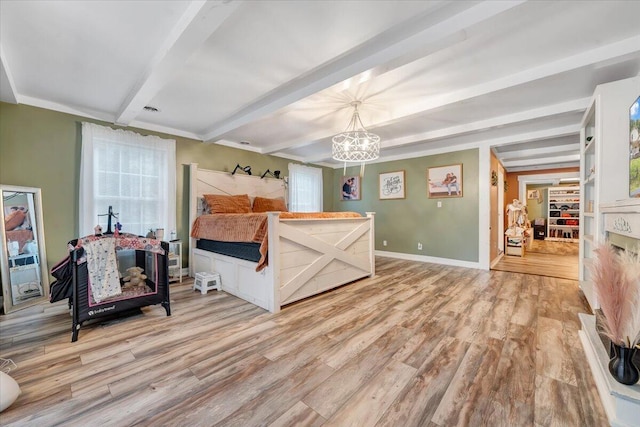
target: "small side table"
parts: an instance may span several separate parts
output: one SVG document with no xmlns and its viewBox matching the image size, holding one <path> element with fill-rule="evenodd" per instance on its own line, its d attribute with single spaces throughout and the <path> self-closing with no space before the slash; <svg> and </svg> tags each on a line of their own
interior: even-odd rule
<svg viewBox="0 0 640 427">
<path fill-rule="evenodd" d="M 180 281 L 178 282 L 182 283 L 182 244 L 181 240 L 174 240 L 169 242 L 168 266 L 169 274 L 169 282 Z"/>
</svg>

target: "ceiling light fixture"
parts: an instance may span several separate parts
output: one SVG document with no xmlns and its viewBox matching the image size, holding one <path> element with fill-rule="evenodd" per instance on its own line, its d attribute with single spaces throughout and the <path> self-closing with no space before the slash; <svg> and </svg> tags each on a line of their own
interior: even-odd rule
<svg viewBox="0 0 640 427">
<path fill-rule="evenodd" d="M 355 101 L 350 104 L 354 107 L 354 113 L 345 131 L 332 137 L 332 158 L 336 160 L 344 162 L 344 174 L 346 174 L 346 169 L 347 163 L 352 163 L 357 162 L 361 163 L 361 169 L 360 176 L 364 175 L 365 162 L 379 159 L 380 139 L 378 135 L 368 132 L 363 125 L 359 115 L 358 108 L 361 104 L 361 101 Z"/>
<path fill-rule="evenodd" d="M 152 106 L 147 106 L 143 107 L 144 110 L 150 112 L 157 112 L 161 111 L 157 108 Z"/>
<path fill-rule="evenodd" d="M 249 175 L 252 175 L 251 168 L 251 166 L 248 166 L 242 167 L 238 163 L 231 174 L 233 175 L 237 172 L 236 171 L 240 170 Z"/>
</svg>

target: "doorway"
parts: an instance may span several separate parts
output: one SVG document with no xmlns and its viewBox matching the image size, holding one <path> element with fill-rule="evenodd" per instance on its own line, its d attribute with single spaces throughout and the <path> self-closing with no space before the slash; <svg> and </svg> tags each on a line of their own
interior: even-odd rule
<svg viewBox="0 0 640 427">
<path fill-rule="evenodd" d="M 518 198 L 527 208 L 531 225 L 530 232 L 532 236 L 521 256 L 505 254 L 492 268 L 496 270 L 563 278 L 574 280 L 578 280 L 579 246 L 577 239 L 564 239 L 550 238 L 548 234 L 549 212 L 549 199 L 548 188 L 562 186 L 578 186 L 579 171 L 550 174 L 531 174 L 518 176 Z M 577 220 L 578 215 L 576 210 L 575 216 Z"/>
</svg>

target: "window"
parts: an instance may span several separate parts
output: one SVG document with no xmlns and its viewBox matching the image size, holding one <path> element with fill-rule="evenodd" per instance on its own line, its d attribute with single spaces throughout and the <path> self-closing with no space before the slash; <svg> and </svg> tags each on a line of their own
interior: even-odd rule
<svg viewBox="0 0 640 427">
<path fill-rule="evenodd" d="M 130 131 L 117 130 L 89 123 L 82 123 L 82 146 L 80 179 L 79 216 L 80 220 L 79 229 L 80 237 L 94 233 L 94 227 L 99 223 L 106 232 L 108 218 L 102 214 L 107 214 L 109 206 L 113 206 L 113 212 L 118 214 L 118 220 L 122 225 L 122 231 L 144 236 L 150 229 L 165 228 L 165 235 L 176 227 L 175 177 L 176 173 L 175 148 L 175 140 L 168 140 L 153 136 L 143 136 Z"/>
<path fill-rule="evenodd" d="M 323 185 L 322 172 L 322 168 L 309 167 L 297 164 L 290 163 L 288 167 L 289 169 L 289 210 L 293 212 L 318 212 L 322 211 Z"/>
</svg>

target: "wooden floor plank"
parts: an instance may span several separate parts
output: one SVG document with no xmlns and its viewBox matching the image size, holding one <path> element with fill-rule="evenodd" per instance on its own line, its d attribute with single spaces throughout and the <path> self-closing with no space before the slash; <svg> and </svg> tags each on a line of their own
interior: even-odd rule
<svg viewBox="0 0 640 427">
<path fill-rule="evenodd" d="M 416 369 L 392 359 L 375 377 L 349 399 L 343 407 L 323 425 L 337 427 L 350 426 L 357 427 L 365 425 L 375 425 L 382 415 L 393 402 L 416 373 Z M 370 404 L 375 401 L 375 405 Z"/>
<path fill-rule="evenodd" d="M 589 310 L 575 280 L 501 271 L 488 271 L 386 258 L 376 258 L 376 277 L 364 279 L 291 305 L 274 315 L 223 292 L 194 293 L 191 279 L 171 286 L 172 316 L 168 318 L 162 306 L 145 307 L 134 316 L 83 325 L 78 342 L 70 343 L 71 320 L 65 303 L 43 304 L 0 317 L 0 356 L 13 358 L 19 367 L 11 372 L 24 391 L 13 405 L 0 415 L 0 424 L 20 426 L 146 425 L 150 426 L 273 425 L 369 425 L 415 427 L 474 426 L 602 426 L 607 420 L 585 357 L 579 345 L 577 313 Z"/>
</svg>

